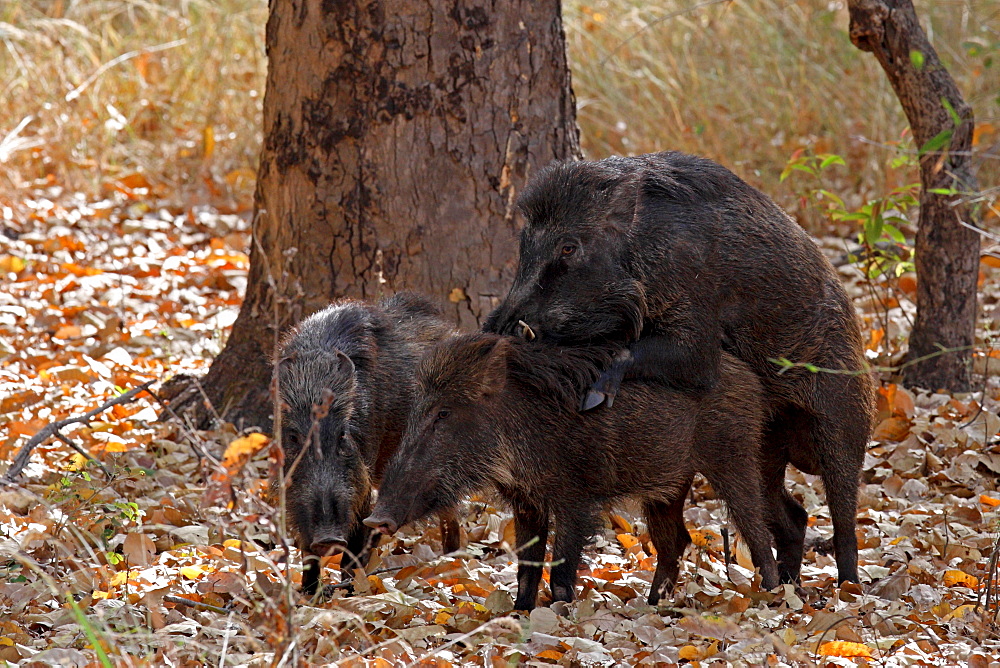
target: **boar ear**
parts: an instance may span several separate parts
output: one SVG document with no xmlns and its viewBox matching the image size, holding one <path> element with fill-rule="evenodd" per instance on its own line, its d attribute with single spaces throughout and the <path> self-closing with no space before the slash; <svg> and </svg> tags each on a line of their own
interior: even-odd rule
<svg viewBox="0 0 1000 668">
<path fill-rule="evenodd" d="M 484 396 L 491 396 L 502 391 L 506 384 L 507 378 L 507 358 L 511 345 L 508 337 L 498 337 L 495 343 L 486 349 L 483 361 L 483 367 L 480 375 L 481 381 L 481 391 Z"/>
<path fill-rule="evenodd" d="M 353 388 L 355 381 L 356 368 L 351 358 L 341 351 L 337 349 L 336 354 L 337 366 L 336 375 L 341 378 L 347 381 L 350 388 Z"/>
</svg>

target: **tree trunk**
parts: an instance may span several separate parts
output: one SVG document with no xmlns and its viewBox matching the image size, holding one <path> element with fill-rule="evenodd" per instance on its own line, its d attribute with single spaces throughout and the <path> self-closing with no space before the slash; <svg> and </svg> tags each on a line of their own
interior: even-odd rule
<svg viewBox="0 0 1000 668">
<path fill-rule="evenodd" d="M 579 157 L 578 134 L 558 0 L 486 0 L 384 1 L 286 0 L 272 3 L 265 36 L 269 63 L 264 109 L 264 141 L 258 177 L 249 278 L 244 302 L 228 342 L 203 381 L 204 397 L 195 397 L 200 418 L 206 397 L 222 417 L 240 424 L 270 427 L 269 359 L 283 330 L 338 297 L 374 298 L 406 288 L 429 294 L 464 328 L 476 328 L 509 286 L 516 254 L 515 194 L 531 172 L 554 159 Z"/>
<path fill-rule="evenodd" d="M 920 157 L 921 191 L 919 227 L 915 243 L 915 261 L 918 278 L 917 313 L 910 337 L 908 357 L 912 364 L 903 371 L 906 385 L 957 391 L 969 390 L 971 379 L 971 362 L 977 310 L 976 299 L 980 242 L 978 233 L 960 223 L 977 224 L 978 211 L 968 206 L 963 196 L 933 193 L 934 188 L 969 193 L 977 189 L 970 156 L 974 120 L 972 111 L 926 37 L 910 0 L 849 0 L 851 40 L 859 49 L 873 53 L 886 73 L 907 116 L 917 146 L 931 148 Z M 947 139 L 942 146 L 927 145 L 936 138 Z M 941 354 L 941 348 L 958 350 Z"/>
</svg>

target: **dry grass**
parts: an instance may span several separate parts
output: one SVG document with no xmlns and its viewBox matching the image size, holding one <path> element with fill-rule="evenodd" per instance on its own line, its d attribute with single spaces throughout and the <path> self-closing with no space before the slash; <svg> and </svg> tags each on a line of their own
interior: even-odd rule
<svg viewBox="0 0 1000 668">
<path fill-rule="evenodd" d="M 263 50 L 263 33 L 267 10 L 264 0 L 9 0 L 0 4 L 0 159 L 0 190 L 46 180 L 74 190 L 97 192 L 105 181 L 141 171 L 152 184 L 168 192 L 182 186 L 213 197 L 244 194 L 251 185 L 259 147 L 259 121 L 266 63 Z"/>
<path fill-rule="evenodd" d="M 751 2 L 701 2 L 678 0 L 650 3 L 639 0 L 572 0 L 565 5 L 567 33 L 585 149 L 591 157 L 672 149 L 705 155 L 729 166 L 792 210 L 797 208 L 795 193 L 801 182 L 779 184 L 778 177 L 789 156 L 798 148 L 842 154 L 849 165 L 834 188 L 857 201 L 880 194 L 908 179 L 917 181 L 916 173 L 892 173 L 886 165 L 896 152 L 860 138 L 880 143 L 897 143 L 907 125 L 899 105 L 874 57 L 859 51 L 848 41 L 846 1 L 758 0 Z M 1000 6 L 992 0 L 917 0 L 917 10 L 943 60 L 974 107 L 978 121 L 1000 126 Z M 1000 182 L 1000 163 L 995 144 L 998 135 L 982 135 L 978 150 L 994 144 L 992 160 L 980 155 L 980 177 L 983 185 Z"/>
<path fill-rule="evenodd" d="M 798 148 L 843 154 L 849 165 L 831 186 L 855 204 L 915 177 L 886 168 L 895 150 L 881 145 L 900 141 L 907 124 L 875 59 L 854 49 L 846 36 L 847 14 L 844 1 L 800 0 L 716 1 L 568 0 L 564 12 L 585 147 L 591 157 L 673 148 L 706 155 L 727 165 L 796 211 L 801 181 L 779 184 L 778 176 L 790 155 Z M 248 199 L 260 143 L 259 122 L 266 64 L 263 52 L 264 0 L 6 0 L 0 8 L 0 193 L 39 180 L 94 193 L 108 180 L 139 172 L 166 192 L 192 197 Z M 917 8 L 940 53 L 975 108 L 978 121 L 1000 126 L 1000 6 L 993 0 L 921 0 Z M 986 132 L 978 145 L 981 183 L 1000 183 L 997 134 Z"/>
</svg>

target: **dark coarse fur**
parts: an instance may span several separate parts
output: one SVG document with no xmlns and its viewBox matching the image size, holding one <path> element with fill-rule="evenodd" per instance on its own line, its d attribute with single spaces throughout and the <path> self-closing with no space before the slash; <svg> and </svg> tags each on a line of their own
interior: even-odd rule
<svg viewBox="0 0 1000 668">
<path fill-rule="evenodd" d="M 756 465 L 763 419 L 757 377 L 738 359 L 723 355 L 720 383 L 703 398 L 642 381 L 624 383 L 615 409 L 583 413 L 576 411 L 576 396 L 611 359 L 607 349 L 562 348 L 483 333 L 454 337 L 437 346 L 420 365 L 418 393 L 403 442 L 386 470 L 384 489 L 367 524 L 387 532 L 455 503 L 468 492 L 492 488 L 513 508 L 520 559 L 516 609 L 531 609 L 535 604 L 551 517 L 556 522 L 551 583 L 554 600 L 572 600 L 582 548 L 597 527 L 603 507 L 625 498 L 641 501 L 659 559 L 649 599 L 654 604 L 672 588 L 679 571 L 678 561 L 690 540 L 682 520 L 684 500 L 695 472 L 702 472 L 725 502 L 769 588 L 778 585 L 778 573 L 763 515 L 761 485 Z"/>
<path fill-rule="evenodd" d="M 720 376 L 719 358 L 724 350 L 748 363 L 762 381 L 769 411 L 763 472 L 769 500 L 769 525 L 778 540 L 782 580 L 796 582 L 800 568 L 807 513 L 783 488 L 786 463 L 822 476 L 833 523 L 839 579 L 857 581 L 856 511 L 860 470 L 871 427 L 874 403 L 874 383 L 864 370 L 863 343 L 854 309 L 834 269 L 806 233 L 767 197 L 723 167 L 706 159 L 668 152 L 627 158 L 554 164 L 532 179 L 518 201 L 527 223 L 521 235 L 519 267 L 510 293 L 484 324 L 485 331 L 516 333 L 522 320 L 542 339 L 573 346 L 606 340 L 630 343 L 630 354 L 608 367 L 584 402 L 585 408 L 612 397 L 622 378 L 654 380 L 695 394 L 711 390 Z M 800 367 L 779 374 L 778 358 L 849 373 L 812 373 Z"/>
<path fill-rule="evenodd" d="M 315 556 L 345 549 L 342 565 L 347 570 L 367 560 L 370 533 L 360 521 L 370 510 L 372 484 L 377 485 L 386 462 L 399 444 L 415 390 L 415 373 L 419 360 L 430 346 L 453 332 L 436 308 L 422 297 L 403 292 L 375 304 L 353 301 L 341 301 L 305 319 L 287 335 L 278 356 L 286 482 L 286 508 L 299 546 L 307 557 L 302 590 L 312 594 L 318 585 L 319 569 Z M 453 520 L 447 524 L 446 551 L 457 549 L 457 528 Z"/>
</svg>

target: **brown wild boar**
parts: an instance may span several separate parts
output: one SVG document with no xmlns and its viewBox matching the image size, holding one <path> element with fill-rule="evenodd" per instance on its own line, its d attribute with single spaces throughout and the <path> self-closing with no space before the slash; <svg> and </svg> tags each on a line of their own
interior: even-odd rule
<svg viewBox="0 0 1000 668">
<path fill-rule="evenodd" d="M 414 294 L 400 293 L 375 304 L 346 300 L 332 305 L 305 319 L 288 334 L 278 356 L 279 389 L 282 401 L 281 425 L 284 448 L 285 496 L 289 522 L 304 556 L 303 591 L 311 595 L 317 589 L 320 572 L 318 557 L 343 551 L 342 567 L 347 575 L 351 568 L 367 563 L 372 532 L 361 523 L 371 508 L 371 489 L 379 482 L 385 465 L 399 444 L 416 387 L 415 375 L 418 362 L 429 347 L 454 332 L 431 302 Z M 458 550 L 458 525 L 450 515 L 441 522 L 445 552 Z"/>
<path fill-rule="evenodd" d="M 785 464 L 822 476 L 834 530 L 834 545 L 840 581 L 858 581 L 855 528 L 860 471 L 871 428 L 875 386 L 865 370 L 864 347 L 856 314 L 835 270 L 807 234 L 769 198 L 712 160 L 671 152 L 587 162 L 559 162 L 536 174 L 520 195 L 518 205 L 525 218 L 516 277 L 504 302 L 488 317 L 483 330 L 504 334 L 523 333 L 570 347 L 608 340 L 630 345 L 628 351 L 607 368 L 581 403 L 584 410 L 613 401 L 622 379 L 651 380 L 697 395 L 712 391 L 721 376 L 720 359 L 724 351 L 745 361 L 761 380 L 768 409 L 762 473 L 769 502 L 768 523 L 777 540 L 782 580 L 796 582 L 800 570 L 807 513 L 784 489 Z M 802 367 L 783 370 L 773 361 L 780 358 L 839 372 L 815 374 Z"/>
<path fill-rule="evenodd" d="M 726 505 L 769 589 L 779 582 L 762 508 L 762 489 L 757 460 L 763 418 L 758 380 L 741 361 L 724 354 L 720 368 L 720 381 L 703 397 L 694 397 L 653 383 L 629 382 L 623 385 L 614 409 L 580 413 L 575 409 L 579 394 L 599 373 L 598 363 L 611 361 L 597 349 L 563 348 L 529 343 L 519 339 L 482 333 L 449 338 L 435 348 L 420 364 L 417 393 L 402 444 L 388 466 L 375 509 L 364 523 L 385 533 L 454 504 L 471 491 L 493 488 L 513 510 L 519 554 L 517 610 L 534 608 L 551 517 L 555 523 L 551 587 L 554 600 L 572 601 L 582 548 L 598 527 L 600 511 L 609 503 L 628 498 L 640 501 L 659 557 L 649 599 L 654 605 L 675 584 L 681 554 L 690 540 L 682 520 L 684 500 L 696 471 L 704 474 Z"/>
</svg>

